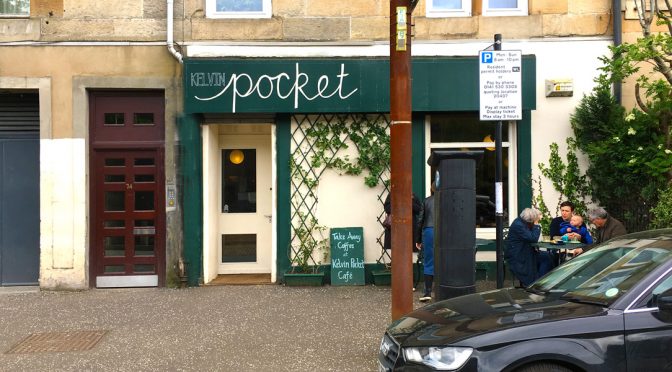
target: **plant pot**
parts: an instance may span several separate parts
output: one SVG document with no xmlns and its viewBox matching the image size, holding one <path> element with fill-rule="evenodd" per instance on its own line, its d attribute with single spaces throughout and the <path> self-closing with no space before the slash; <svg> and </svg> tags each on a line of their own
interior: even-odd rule
<svg viewBox="0 0 672 372">
<path fill-rule="evenodd" d="M 379 286 L 390 286 L 391 284 L 391 271 L 387 270 L 381 270 L 377 271 L 372 271 L 374 285 Z"/>
<path fill-rule="evenodd" d="M 285 273 L 284 278 L 286 286 L 322 286 L 324 283 L 324 279 L 325 275 L 324 272 L 312 273 L 289 273 Z"/>
</svg>

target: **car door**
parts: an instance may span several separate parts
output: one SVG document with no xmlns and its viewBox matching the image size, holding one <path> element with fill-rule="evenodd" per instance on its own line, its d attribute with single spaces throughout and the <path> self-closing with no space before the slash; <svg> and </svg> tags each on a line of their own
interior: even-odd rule
<svg viewBox="0 0 672 372">
<path fill-rule="evenodd" d="M 624 318 L 627 367 L 628 371 L 655 371 L 672 370 L 672 315 L 661 312 L 655 304 L 655 296 L 672 287 L 672 276 L 669 271 L 649 292 L 645 294 L 636 307 L 625 311 Z"/>
</svg>

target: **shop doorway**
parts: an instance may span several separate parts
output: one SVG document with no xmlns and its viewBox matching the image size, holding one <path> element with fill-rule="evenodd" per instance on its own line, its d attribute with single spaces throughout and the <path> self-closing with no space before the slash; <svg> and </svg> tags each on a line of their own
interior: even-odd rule
<svg viewBox="0 0 672 372">
<path fill-rule="evenodd" d="M 218 274 L 248 274 L 271 273 L 272 259 L 272 224 L 273 220 L 272 196 L 273 192 L 272 181 L 271 142 L 270 124 L 244 128 L 248 134 L 228 133 L 224 125 L 220 132 L 218 158 L 219 168 L 218 206 Z"/>
</svg>

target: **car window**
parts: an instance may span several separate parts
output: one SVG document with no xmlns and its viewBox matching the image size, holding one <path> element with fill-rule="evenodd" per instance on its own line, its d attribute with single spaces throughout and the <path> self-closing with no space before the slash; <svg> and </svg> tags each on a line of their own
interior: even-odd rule
<svg viewBox="0 0 672 372">
<path fill-rule="evenodd" d="M 561 293 L 565 296 L 569 296 L 574 300 L 585 301 L 607 305 L 613 302 L 625 293 L 643 278 L 672 257 L 672 240 L 645 239 L 618 239 L 593 249 L 569 261 L 536 282 L 532 285 L 531 289 L 546 292 Z"/>
<path fill-rule="evenodd" d="M 659 284 L 655 286 L 651 292 L 647 296 L 640 300 L 636 308 L 653 308 L 657 307 L 655 299 L 660 294 L 671 288 L 672 288 L 672 275 L 668 273 L 667 278 L 662 280 Z"/>
</svg>

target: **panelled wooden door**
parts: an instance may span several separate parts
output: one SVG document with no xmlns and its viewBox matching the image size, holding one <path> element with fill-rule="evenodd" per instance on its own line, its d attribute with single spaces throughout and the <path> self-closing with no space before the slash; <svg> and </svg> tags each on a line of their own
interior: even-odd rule
<svg viewBox="0 0 672 372">
<path fill-rule="evenodd" d="M 90 274 L 92 285 L 98 287 L 132 287 L 163 286 L 165 282 L 165 218 L 164 121 L 165 99 L 162 91 L 95 91 L 90 94 L 90 206 L 90 229 L 91 233 L 90 256 Z"/>
<path fill-rule="evenodd" d="M 99 150 L 94 152 L 94 168 L 95 200 L 93 201 L 95 218 L 94 240 L 96 260 L 96 287 L 139 286 L 158 286 L 158 276 L 163 264 L 163 234 L 159 233 L 164 230 L 162 214 L 160 210 L 164 204 L 161 181 L 162 177 L 160 165 L 164 163 L 159 149 L 151 150 Z"/>
</svg>

